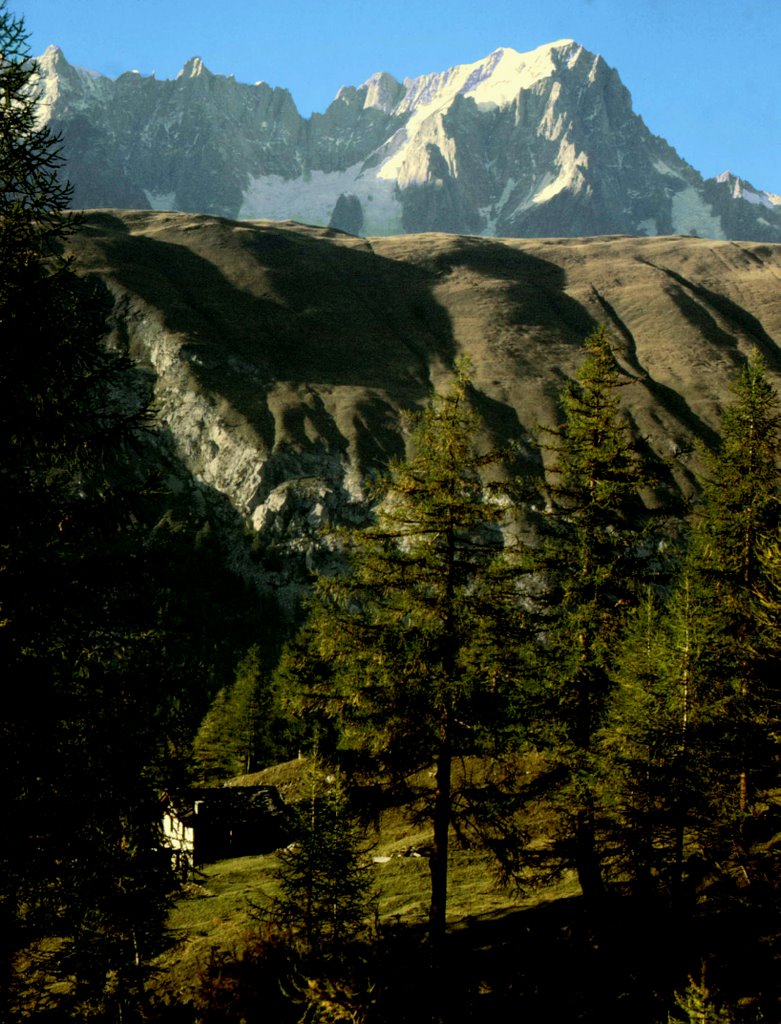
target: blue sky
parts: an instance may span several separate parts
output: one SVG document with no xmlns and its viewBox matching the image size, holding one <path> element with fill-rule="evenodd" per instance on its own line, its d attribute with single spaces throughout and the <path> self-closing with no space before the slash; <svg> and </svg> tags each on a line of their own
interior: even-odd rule
<svg viewBox="0 0 781 1024">
<path fill-rule="evenodd" d="M 614 66 L 633 96 L 634 108 L 654 133 L 661 135 L 707 177 L 729 169 L 761 188 L 781 194 L 781 0 L 414 0 L 8 0 L 9 10 L 26 18 L 32 52 L 38 56 L 51 42 L 61 47 L 69 61 L 113 77 L 130 69 L 172 79 L 188 58 L 198 55 L 212 72 L 289 88 L 302 114 L 324 110 L 342 84 L 358 85 L 376 71 L 387 71 L 400 79 L 476 60 L 502 45 L 522 51 L 562 38 L 573 38 Z"/>
</svg>

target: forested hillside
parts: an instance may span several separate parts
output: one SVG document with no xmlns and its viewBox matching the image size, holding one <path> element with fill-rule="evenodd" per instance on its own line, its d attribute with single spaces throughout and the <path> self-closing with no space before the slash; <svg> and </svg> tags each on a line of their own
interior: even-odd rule
<svg viewBox="0 0 781 1024">
<path fill-rule="evenodd" d="M 779 788 L 778 784 L 779 400 L 756 353 L 735 378 L 715 450 L 704 454 L 702 494 L 688 506 L 670 489 L 666 505 L 651 486 L 660 466 L 634 437 L 617 397 L 625 384 L 604 328 L 585 340 L 580 371 L 561 391 L 561 425 L 539 435 L 550 456 L 548 474 L 509 479 L 495 470 L 513 452 L 486 448 L 479 435 L 467 365 L 459 364 L 453 384 L 409 420 L 410 452 L 373 483 L 371 521 L 333 534 L 341 560 L 316 574 L 304 621 L 271 675 L 259 671 L 256 653 L 243 661 L 235 684 L 218 699 L 195 740 L 202 771 L 216 773 L 276 760 L 308 750 L 295 792 L 298 839 L 271 868 L 259 862 L 248 890 L 253 927 L 240 958 L 222 953 L 184 998 L 196 1020 L 259 1019 L 264 995 L 278 984 L 288 996 L 275 1006 L 278 1019 L 464 1020 L 511 1012 L 542 1022 L 554 1011 L 582 1021 L 765 1021 L 777 1014 Z M 368 839 L 392 851 L 402 815 L 418 837 L 405 855 L 428 857 L 428 927 L 373 909 L 367 879 L 379 886 L 379 909 L 389 905 L 388 876 L 371 863 Z M 485 912 L 485 885 L 473 891 L 473 872 L 491 872 L 509 901 L 497 917 Z M 283 779 L 274 768 L 237 782 Z M 214 762 L 233 748 L 232 762 Z"/>
</svg>

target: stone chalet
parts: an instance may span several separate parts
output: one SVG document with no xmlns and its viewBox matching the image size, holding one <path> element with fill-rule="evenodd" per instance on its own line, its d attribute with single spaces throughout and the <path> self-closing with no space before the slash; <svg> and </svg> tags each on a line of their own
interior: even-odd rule
<svg viewBox="0 0 781 1024">
<path fill-rule="evenodd" d="M 223 859 L 270 852 L 289 843 L 291 838 L 290 811 L 275 786 L 256 785 L 194 788 L 166 798 L 163 819 L 163 830 L 166 843 L 172 850 L 177 869 L 185 877 L 201 864 Z"/>
</svg>

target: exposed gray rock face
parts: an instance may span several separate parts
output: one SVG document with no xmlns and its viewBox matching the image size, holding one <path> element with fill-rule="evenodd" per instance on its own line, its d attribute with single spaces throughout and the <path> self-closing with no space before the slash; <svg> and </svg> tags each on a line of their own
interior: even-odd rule
<svg viewBox="0 0 781 1024">
<path fill-rule="evenodd" d="M 114 298 L 114 341 L 153 376 L 157 413 L 189 475 L 194 500 L 217 494 L 244 527 L 231 535 L 233 565 L 292 612 L 305 586 L 307 570 L 335 557 L 321 527 L 366 519 L 365 479 L 404 451 L 401 411 L 422 407 L 433 389 L 448 386 L 456 357 L 466 354 L 472 363 L 472 401 L 482 420 L 485 446 L 514 441 L 525 455 L 514 469 L 541 468 L 533 439 L 539 424 L 556 424 L 561 385 L 580 366 L 582 340 L 596 322 L 607 322 L 627 385 L 620 396 L 635 432 L 662 460 L 666 485 L 691 495 L 696 487 L 695 441 L 713 444 L 730 385 L 745 355 L 758 347 L 775 381 L 781 381 L 781 245 L 661 238 L 498 240 L 440 234 L 361 239 L 329 230 L 294 225 L 237 223 L 198 215 L 114 211 L 91 213 L 71 243 L 81 274 L 100 276 Z"/>
<path fill-rule="evenodd" d="M 647 131 L 616 71 L 572 40 L 561 40 L 525 54 L 501 48 L 479 62 L 400 82 L 381 72 L 359 87 L 343 87 L 325 112 L 302 119 L 289 92 L 260 82 L 249 86 L 209 72 L 198 57 L 188 61 L 175 81 L 160 81 L 131 72 L 112 80 L 73 68 L 53 46 L 40 59 L 43 118 L 62 134 L 77 207 L 111 206 L 196 211 L 243 219 L 292 219 L 321 226 L 331 223 L 344 196 L 350 196 L 352 224 L 360 207 L 366 235 L 435 231 L 516 237 L 569 236 L 618 233 L 641 235 L 682 234 L 781 242 L 781 199 L 730 177 L 706 181 L 663 140 Z"/>
<path fill-rule="evenodd" d="M 363 227 L 363 210 L 359 198 L 352 194 L 340 194 L 329 222 L 330 227 L 355 235 L 360 235 Z"/>
</svg>

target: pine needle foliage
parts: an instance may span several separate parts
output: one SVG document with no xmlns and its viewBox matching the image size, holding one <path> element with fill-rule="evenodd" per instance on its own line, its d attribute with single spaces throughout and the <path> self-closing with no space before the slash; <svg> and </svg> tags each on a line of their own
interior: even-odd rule
<svg viewBox="0 0 781 1024">
<path fill-rule="evenodd" d="M 378 487 L 374 525 L 341 535 L 349 567 L 343 574 L 317 579 L 308 632 L 318 665 L 308 699 L 338 716 L 343 744 L 371 751 L 396 778 L 433 765 L 436 779 L 431 818 L 433 829 L 431 923 L 432 943 L 440 943 L 445 931 L 449 829 L 454 808 L 451 778 L 454 757 L 496 749 L 506 741 L 514 719 L 513 697 L 517 684 L 510 667 L 511 637 L 523 618 L 512 579 L 502 561 L 502 524 L 508 516 L 507 504 L 484 474 L 498 459 L 496 453 L 477 454 L 478 420 L 470 405 L 467 369 L 460 366 L 451 389 L 436 396 L 411 424 L 409 457 L 394 463 Z"/>
<path fill-rule="evenodd" d="M 778 563 L 773 554 L 778 532 L 779 490 L 779 404 L 761 359 L 754 353 L 735 380 L 733 403 L 725 410 L 720 445 L 707 459 L 708 473 L 686 551 L 666 595 L 649 593 L 619 647 L 610 715 L 601 736 L 605 792 L 624 831 L 624 853 L 634 851 L 634 873 L 667 886 L 675 904 L 680 905 L 688 872 L 693 885 L 705 869 L 720 874 L 727 867 L 744 881 L 762 873 L 761 859 L 750 853 L 752 805 L 758 801 L 765 814 L 767 793 L 777 785 L 779 719 L 777 613 Z"/>
<path fill-rule="evenodd" d="M 219 690 L 202 722 L 194 741 L 194 755 L 202 781 L 209 782 L 256 771 L 271 747 L 269 732 L 271 721 L 271 696 L 259 646 L 254 644 L 239 662 L 232 685 Z"/>
<path fill-rule="evenodd" d="M 372 878 L 364 830 L 352 813 L 342 779 L 337 771 L 331 771 L 315 756 L 310 759 L 306 769 L 307 797 L 298 805 L 294 843 L 280 854 L 280 864 L 277 874 L 280 892 L 273 911 L 273 918 L 290 931 L 307 956 L 338 956 L 357 937 L 367 932 L 371 924 L 374 895 Z"/>
<path fill-rule="evenodd" d="M 599 326 L 584 341 L 584 359 L 576 378 L 564 388 L 561 398 L 562 423 L 546 447 L 553 455 L 549 487 L 549 509 L 545 524 L 540 571 L 548 589 L 548 613 L 543 625 L 545 637 L 544 652 L 548 667 L 547 706 L 539 717 L 548 733 L 542 738 L 559 769 L 560 791 L 566 827 L 565 844 L 569 844 L 585 895 L 599 899 L 603 886 L 597 835 L 595 737 L 603 724 L 612 687 L 611 664 L 629 612 L 639 601 L 641 581 L 649 576 L 648 543 L 645 535 L 646 517 L 641 494 L 649 479 L 628 424 L 622 414 L 619 393 L 627 381 L 619 371 L 606 330 Z"/>
<path fill-rule="evenodd" d="M 632 615 L 615 661 L 615 685 L 605 726 L 600 735 L 601 781 L 600 790 L 612 833 L 615 876 L 630 880 L 646 895 L 662 890 L 679 906 L 684 893 L 686 859 L 693 850 L 699 854 L 710 842 L 718 816 L 720 722 L 726 709 L 718 683 L 723 620 L 713 615 L 694 575 L 683 570 L 671 593 L 661 595 L 648 586 L 644 599 Z"/>
<path fill-rule="evenodd" d="M 766 602 L 777 586 L 777 566 L 772 557 L 773 545 L 777 543 L 781 502 L 781 406 L 760 354 L 753 352 L 734 382 L 734 398 L 723 414 L 720 446 L 710 457 L 702 502 L 694 528 L 692 562 L 708 601 L 708 614 L 722 622 L 719 644 L 719 683 L 726 710 L 721 720 L 720 763 L 722 778 L 731 773 L 732 785 L 723 787 L 723 804 L 720 814 L 728 847 L 738 841 L 754 805 L 768 789 L 777 786 L 779 718 L 779 649 Z"/>
<path fill-rule="evenodd" d="M 72 220 L 66 209 L 71 191 L 60 179 L 59 141 L 36 121 L 36 67 L 29 54 L 25 24 L 0 3 L 0 344 L 0 506 L 0 662 L 3 666 L 4 697 L 0 719 L 0 781 L 6 802 L 6 821 L 0 845 L 0 1019 L 136 1020 L 142 1013 L 144 979 L 162 938 L 171 880 L 169 860 L 160 850 L 159 792 L 171 777 L 179 678 L 173 669 L 178 641 L 166 633 L 162 621 L 169 597 L 151 552 L 150 508 L 155 502 L 151 480 L 132 457 L 141 447 L 147 419 L 144 392 L 128 362 L 104 347 L 107 308 L 101 292 L 79 280 L 62 254 Z"/>
<path fill-rule="evenodd" d="M 684 1021 L 688 1024 L 733 1024 L 735 1018 L 727 1006 L 718 1006 L 714 1001 L 712 994 L 704 979 L 698 980 L 690 976 L 688 985 L 684 991 L 676 994 L 676 1004 L 677 1012 L 675 1016 L 670 1015 L 668 1024 L 674 1024 L 678 1021 Z"/>
<path fill-rule="evenodd" d="M 0 193 L 0 249 L 4 258 L 3 282 L 0 286 L 0 299 L 18 284 L 17 275 L 23 275 L 35 268 L 41 257 L 52 257 L 63 231 L 63 212 L 71 200 L 72 188 L 61 176 L 63 162 L 59 140 L 47 126 L 37 124 L 37 70 L 30 56 L 27 31 L 23 19 L 10 14 L 6 1 L 0 2 L 0 44 L 3 48 L 0 72 L 0 179 L 4 185 Z"/>
</svg>

